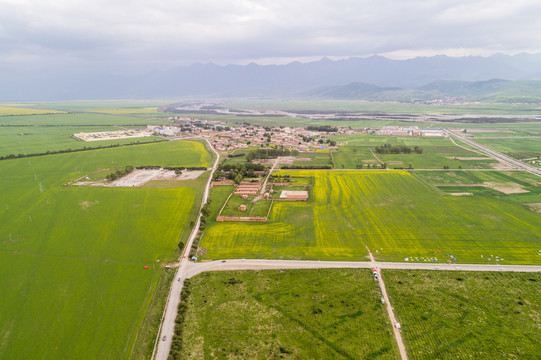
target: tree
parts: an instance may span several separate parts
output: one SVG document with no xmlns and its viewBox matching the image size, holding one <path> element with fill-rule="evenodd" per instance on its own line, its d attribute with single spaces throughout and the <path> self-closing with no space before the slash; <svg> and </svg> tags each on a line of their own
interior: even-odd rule
<svg viewBox="0 0 541 360">
<path fill-rule="evenodd" d="M 178 175 L 182 175 L 182 170 L 180 169 L 175 169 L 175 174 Z"/>
</svg>

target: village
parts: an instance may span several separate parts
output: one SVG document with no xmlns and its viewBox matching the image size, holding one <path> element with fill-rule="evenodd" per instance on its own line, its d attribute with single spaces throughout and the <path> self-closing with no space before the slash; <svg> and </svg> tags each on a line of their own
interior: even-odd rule
<svg viewBox="0 0 541 360">
<path fill-rule="evenodd" d="M 197 136 L 207 138 L 216 150 L 223 152 L 252 147 L 262 147 L 271 145 L 277 147 L 308 153 L 323 149 L 337 150 L 339 146 L 344 145 L 346 142 L 337 142 L 329 139 L 329 135 L 346 135 L 365 134 L 403 136 L 445 137 L 444 132 L 440 129 L 420 129 L 416 126 L 385 126 L 377 129 L 367 128 L 335 127 L 325 125 L 321 126 L 295 127 L 266 127 L 248 124 L 242 124 L 234 127 L 219 121 L 211 121 L 182 117 L 170 117 L 168 121 L 173 124 L 165 126 L 158 126 L 148 125 L 147 130 L 152 132 L 156 135 L 178 139 Z"/>
</svg>

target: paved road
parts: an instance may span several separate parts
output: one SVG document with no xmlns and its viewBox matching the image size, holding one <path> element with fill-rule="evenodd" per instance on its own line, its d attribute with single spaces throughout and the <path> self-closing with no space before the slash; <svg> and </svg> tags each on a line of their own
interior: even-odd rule
<svg viewBox="0 0 541 360">
<path fill-rule="evenodd" d="M 472 146 L 497 159 L 505 162 L 511 165 L 531 173 L 536 175 L 541 176 L 541 169 L 531 166 L 520 161 L 516 160 L 501 153 L 486 147 L 452 131 L 444 129 L 445 133 L 452 137 L 458 139 L 471 146 Z"/>
<path fill-rule="evenodd" d="M 180 275 L 189 278 L 203 272 L 212 271 L 247 270 L 290 269 L 342 268 L 373 268 L 373 263 L 366 261 L 355 262 L 341 261 L 322 261 L 300 260 L 275 260 L 253 259 L 227 259 L 201 263 L 196 263 L 190 262 L 183 267 Z M 503 265 L 481 264 L 455 264 L 433 263 L 403 262 L 377 262 L 377 267 L 381 269 L 413 269 L 436 270 L 467 271 L 493 271 L 516 272 L 541 272 L 541 266 L 531 265 Z"/>
<path fill-rule="evenodd" d="M 186 265 L 190 264 L 188 257 L 194 240 L 199 230 L 201 214 L 199 214 L 195 225 L 181 256 L 179 269 L 178 267 L 175 277 L 178 280 L 173 281 L 166 304 L 164 313 L 162 317 L 161 327 L 156 340 L 152 358 L 159 360 L 166 360 L 169 354 L 172 342 L 172 336 L 174 332 L 175 322 L 180 296 L 186 275 L 185 270 Z M 216 155 L 216 159 L 203 194 L 202 207 L 208 200 L 212 176 L 219 163 L 219 155 L 206 138 L 209 147 Z"/>
</svg>

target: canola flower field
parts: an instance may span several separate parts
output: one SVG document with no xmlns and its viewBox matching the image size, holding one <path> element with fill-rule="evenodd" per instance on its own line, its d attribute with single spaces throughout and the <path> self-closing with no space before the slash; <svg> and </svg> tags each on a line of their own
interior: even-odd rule
<svg viewBox="0 0 541 360">
<path fill-rule="evenodd" d="M 483 263 L 497 262 L 503 264 L 541 264 L 541 223 L 539 215 L 529 210 L 527 206 L 505 198 L 482 194 L 465 197 L 451 196 L 403 171 L 280 171 L 275 174 L 288 174 L 315 178 L 311 198 L 308 202 L 276 202 L 266 223 L 221 223 L 211 222 L 207 227 L 200 246 L 207 249 L 206 259 L 233 258 L 265 258 L 343 260 L 367 260 L 367 245 L 379 261 L 401 261 Z M 218 200 L 212 203 L 213 208 L 218 208 L 224 203 Z"/>
</svg>

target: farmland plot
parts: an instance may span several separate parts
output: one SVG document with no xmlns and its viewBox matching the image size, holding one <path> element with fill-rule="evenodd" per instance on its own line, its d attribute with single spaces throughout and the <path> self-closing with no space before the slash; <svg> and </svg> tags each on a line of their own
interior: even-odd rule
<svg viewBox="0 0 541 360">
<path fill-rule="evenodd" d="M 62 184 L 93 171 L 113 165 L 121 167 L 153 164 L 165 166 L 206 166 L 211 158 L 199 142 L 169 142 L 130 147 L 2 161 L 0 169 L 1 186 L 0 211 L 0 263 L 3 269 L 0 278 L 2 297 L 0 304 L 0 359 L 125 359 L 130 357 L 140 326 L 162 271 L 160 264 L 172 256 L 181 237 L 187 238 L 186 224 L 195 217 L 192 210 L 201 197 L 201 186 L 153 189 L 133 188 L 95 188 L 68 186 Z"/>
<path fill-rule="evenodd" d="M 182 358 L 191 359 L 218 358 L 241 359 L 297 358 L 304 359 L 398 359 L 398 353 L 384 306 L 380 301 L 378 288 L 367 269 L 327 269 L 322 270 L 245 271 L 204 273 L 191 279 L 192 290 L 187 303 L 188 308 L 184 324 Z"/>
<path fill-rule="evenodd" d="M 402 171 L 280 171 L 275 174 L 288 174 L 315 178 L 309 201 L 300 203 L 275 203 L 266 224 L 210 223 L 200 245 L 208 250 L 206 258 L 210 259 L 238 257 L 298 259 L 353 260 L 366 260 L 366 246 L 370 247 L 378 260 L 403 261 L 482 263 L 494 262 L 496 258 L 504 264 L 541 264 L 541 223 L 539 215 L 517 202 L 501 197 L 485 196 L 453 197 L 448 195 L 418 180 L 409 173 Z M 533 199 L 529 198 L 530 203 L 540 202 Z"/>
<path fill-rule="evenodd" d="M 537 359 L 541 353 L 541 345 L 539 338 L 541 331 L 540 311 L 541 307 L 541 275 L 537 273 L 458 272 L 407 270 L 384 270 L 383 275 L 398 319 L 401 323 L 409 359 Z"/>
</svg>

